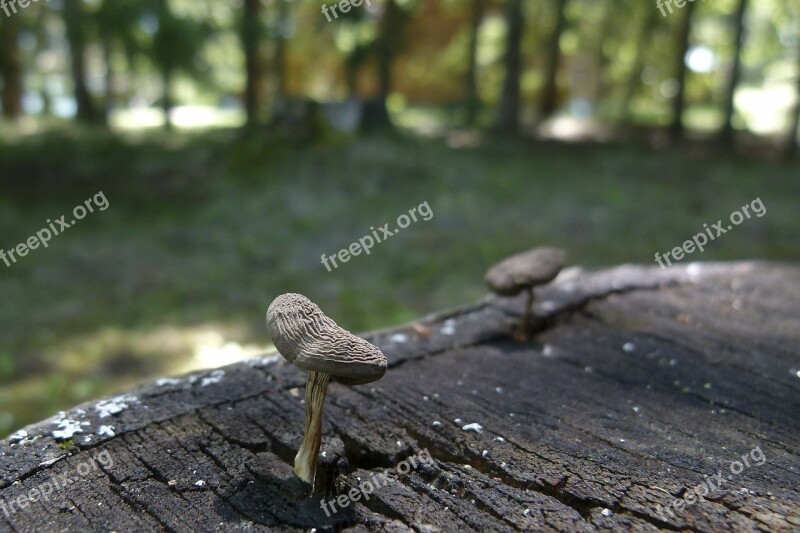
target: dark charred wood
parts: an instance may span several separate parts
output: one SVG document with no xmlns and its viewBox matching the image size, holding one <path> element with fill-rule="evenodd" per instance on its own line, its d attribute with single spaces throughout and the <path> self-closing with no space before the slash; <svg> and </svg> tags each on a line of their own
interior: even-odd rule
<svg viewBox="0 0 800 533">
<path fill-rule="evenodd" d="M 555 282 L 536 291 L 535 333 L 527 343 L 514 342 L 510 333 L 522 310 L 524 298 L 495 298 L 421 319 L 415 324 L 364 335 L 383 350 L 390 364 L 386 377 L 372 385 L 348 387 L 332 382 L 328 394 L 319 471 L 322 491 L 313 496 L 293 472 L 293 459 L 302 439 L 304 374 L 274 354 L 219 370 L 160 380 L 107 401 L 86 404 L 30 427 L 0 443 L 0 530 L 25 531 L 350 531 L 617 531 L 800 531 L 800 267 L 761 263 L 696 264 L 666 270 L 629 266 L 593 273 L 565 271 Z M 671 504 L 720 474 L 724 483 L 699 501 L 676 510 Z M 76 481 L 20 508 L 20 503 L 65 476 Z M 323 504 L 353 492 L 360 500 L 326 513 Z M 71 426 L 81 431 L 56 439 L 53 432 Z M 735 474 L 730 467 L 745 456 L 750 464 Z M 410 462 L 428 452 L 431 460 Z"/>
</svg>

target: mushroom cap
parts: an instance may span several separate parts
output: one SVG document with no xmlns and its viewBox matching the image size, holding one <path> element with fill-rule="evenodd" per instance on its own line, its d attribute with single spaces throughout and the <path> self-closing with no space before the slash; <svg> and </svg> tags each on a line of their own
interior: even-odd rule
<svg viewBox="0 0 800 533">
<path fill-rule="evenodd" d="M 303 295 L 292 293 L 287 293 L 277 297 L 268 308 L 266 320 L 267 328 L 279 353 L 287 360 L 303 370 L 327 373 L 336 381 L 349 385 L 364 384 L 378 380 L 385 374 L 387 367 L 387 360 L 379 348 L 342 328 L 322 312 L 319 307 Z"/>
<path fill-rule="evenodd" d="M 487 272 L 484 279 L 488 286 L 496 293 L 507 296 L 513 296 L 528 288 L 547 283 L 554 279 L 562 269 L 566 254 L 563 250 L 547 247 L 540 247 L 511 256 L 491 267 Z"/>
</svg>

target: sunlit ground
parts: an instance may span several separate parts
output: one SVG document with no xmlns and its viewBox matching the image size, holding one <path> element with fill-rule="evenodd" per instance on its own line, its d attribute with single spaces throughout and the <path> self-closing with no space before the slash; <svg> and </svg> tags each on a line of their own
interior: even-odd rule
<svg viewBox="0 0 800 533">
<path fill-rule="evenodd" d="M 742 86 L 737 90 L 735 101 L 738 114 L 736 121 L 737 127 L 767 137 L 785 135 L 797 96 L 795 82 L 791 79 L 769 81 L 759 86 Z M 218 128 L 234 128 L 242 126 L 246 120 L 244 110 L 235 105 L 224 107 L 196 105 L 175 106 L 171 113 L 171 122 L 175 128 L 188 131 Z M 540 127 L 537 133 L 550 138 L 568 140 L 588 138 L 604 140 L 609 129 L 592 114 L 570 112 L 570 107 L 580 110 L 582 102 L 576 101 L 553 119 Z M 409 106 L 403 97 L 391 98 L 388 106 L 398 124 L 405 129 L 426 136 L 437 136 L 445 133 L 450 123 L 457 118 L 434 108 Z M 111 129 L 123 132 L 164 128 L 165 117 L 162 109 L 153 107 L 136 107 L 113 111 L 110 120 Z M 689 104 L 684 118 L 686 126 L 691 130 L 708 133 L 715 131 L 722 126 L 723 117 L 718 107 L 706 104 L 694 105 Z M 660 109 L 648 109 L 645 114 L 661 115 L 664 121 L 668 120 L 668 107 Z"/>
<path fill-rule="evenodd" d="M 171 111 L 171 122 L 176 128 L 185 130 L 204 129 L 219 127 L 241 127 L 245 122 L 246 116 L 242 109 L 233 109 L 229 108 L 223 109 L 211 106 L 196 106 L 178 106 Z M 110 123 L 112 128 L 123 131 L 128 130 L 136 130 L 154 128 L 163 128 L 165 116 L 162 109 L 144 107 L 116 111 L 111 115 Z"/>
</svg>

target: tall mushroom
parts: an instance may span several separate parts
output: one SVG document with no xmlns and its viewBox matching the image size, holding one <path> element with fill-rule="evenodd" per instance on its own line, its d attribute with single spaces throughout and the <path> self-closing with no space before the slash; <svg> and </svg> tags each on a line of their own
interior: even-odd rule
<svg viewBox="0 0 800 533">
<path fill-rule="evenodd" d="M 323 407 L 329 379 L 348 385 L 366 384 L 381 379 L 387 368 L 387 360 L 379 348 L 341 328 L 321 311 L 319 307 L 303 295 L 288 293 L 277 297 L 268 308 L 266 319 L 267 328 L 279 353 L 298 368 L 308 371 L 305 398 L 306 409 L 304 439 L 295 459 L 295 474 L 314 487 L 317 459 L 321 442 Z"/>
<path fill-rule="evenodd" d="M 562 269 L 566 254 L 563 250 L 546 247 L 539 247 L 509 257 L 491 267 L 485 275 L 485 281 L 492 291 L 503 296 L 514 296 L 524 291 L 527 295 L 526 305 L 520 322 L 514 332 L 515 339 L 523 340 L 527 339 L 527 329 L 534 298 L 533 287 L 551 282 Z"/>
</svg>

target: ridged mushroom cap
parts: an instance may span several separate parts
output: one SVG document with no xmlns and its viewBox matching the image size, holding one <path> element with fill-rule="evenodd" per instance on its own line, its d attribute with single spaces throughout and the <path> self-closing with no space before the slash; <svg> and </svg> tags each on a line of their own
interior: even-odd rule
<svg viewBox="0 0 800 533">
<path fill-rule="evenodd" d="M 319 307 L 303 295 L 292 293 L 287 293 L 277 297 L 268 308 L 266 320 L 267 328 L 279 353 L 287 360 L 303 370 L 328 373 L 336 381 L 349 385 L 365 384 L 378 380 L 385 374 L 387 367 L 387 360 L 379 348 L 342 328 L 322 312 Z"/>
<path fill-rule="evenodd" d="M 491 267 L 485 275 L 485 281 L 492 291 L 498 294 L 506 296 L 513 296 L 527 288 L 547 283 L 553 280 L 562 269 L 566 254 L 563 250 L 546 247 L 540 247 L 511 256 Z"/>
</svg>

